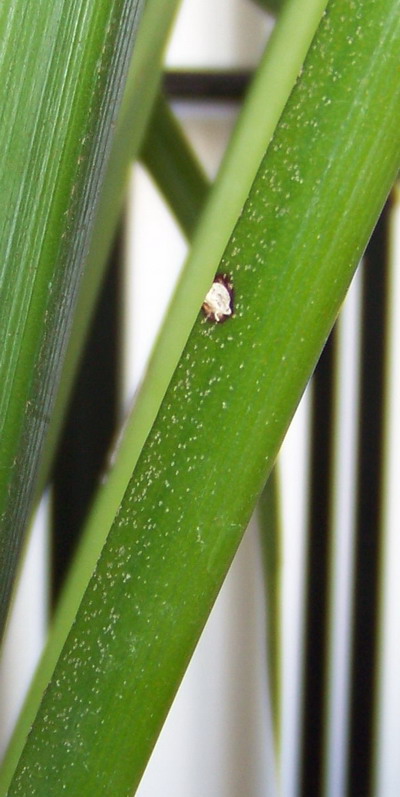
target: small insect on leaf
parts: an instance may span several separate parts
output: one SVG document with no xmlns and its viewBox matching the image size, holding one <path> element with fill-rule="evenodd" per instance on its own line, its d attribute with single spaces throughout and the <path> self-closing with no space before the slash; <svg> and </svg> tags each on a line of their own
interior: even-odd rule
<svg viewBox="0 0 400 797">
<path fill-rule="evenodd" d="M 202 308 L 204 314 L 208 321 L 217 323 L 221 323 L 233 316 L 234 310 L 233 304 L 234 296 L 233 284 L 228 274 L 217 274 L 210 289 L 207 294 L 203 303 Z"/>
</svg>

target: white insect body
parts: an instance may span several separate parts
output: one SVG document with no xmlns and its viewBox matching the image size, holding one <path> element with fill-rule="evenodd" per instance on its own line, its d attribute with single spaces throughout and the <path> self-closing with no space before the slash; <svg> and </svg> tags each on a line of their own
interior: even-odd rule
<svg viewBox="0 0 400 797">
<path fill-rule="evenodd" d="M 218 274 L 215 278 L 211 287 L 206 296 L 202 306 L 203 311 L 207 319 L 216 323 L 220 323 L 226 320 L 233 315 L 233 285 L 227 274 Z"/>
</svg>

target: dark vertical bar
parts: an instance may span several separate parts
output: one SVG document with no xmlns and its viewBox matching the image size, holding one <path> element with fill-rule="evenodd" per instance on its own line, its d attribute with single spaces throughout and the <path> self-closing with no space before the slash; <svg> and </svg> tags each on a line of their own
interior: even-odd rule
<svg viewBox="0 0 400 797">
<path fill-rule="evenodd" d="M 115 241 L 82 360 L 76 380 L 53 471 L 53 539 L 52 584 L 54 601 L 57 596 L 75 547 L 90 502 L 105 464 L 106 455 L 116 428 L 117 421 L 120 372 L 120 292 L 122 253 L 122 224 Z"/>
<path fill-rule="evenodd" d="M 180 99 L 194 101 L 242 101 L 251 79 L 252 72 L 248 70 L 240 71 L 190 71 L 186 72 L 178 71 L 166 71 L 163 82 L 163 88 L 167 96 L 174 100 Z"/>
<path fill-rule="evenodd" d="M 356 513 L 354 623 L 351 671 L 350 722 L 348 795 L 372 795 L 373 718 L 375 683 L 377 660 L 377 612 L 380 539 L 381 500 L 384 408 L 384 377 L 386 338 L 385 330 L 387 307 L 387 242 L 388 208 L 387 204 L 365 254 L 361 344 L 361 383 L 359 429 L 357 508 Z"/>
<path fill-rule="evenodd" d="M 335 343 L 336 335 L 333 330 L 322 354 L 314 375 L 312 384 L 313 389 L 311 429 L 310 486 L 308 535 L 307 576 L 307 588 L 305 614 L 305 649 L 302 736 L 302 748 L 300 766 L 300 794 L 306 797 L 322 794 L 324 734 L 324 717 L 326 682 L 325 664 L 328 635 L 328 583 L 330 542 L 329 538 L 333 460 L 334 372 Z"/>
</svg>

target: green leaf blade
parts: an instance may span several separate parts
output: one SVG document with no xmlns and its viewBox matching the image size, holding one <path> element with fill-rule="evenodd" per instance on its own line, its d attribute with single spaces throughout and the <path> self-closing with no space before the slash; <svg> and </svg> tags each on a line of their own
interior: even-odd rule
<svg viewBox="0 0 400 797">
<path fill-rule="evenodd" d="M 121 216 L 128 181 L 130 164 L 138 155 L 154 101 L 161 79 L 163 53 L 180 0 L 147 0 L 140 23 L 117 124 L 113 143 L 96 214 L 94 229 L 89 245 L 85 270 L 81 284 L 61 381 L 51 422 L 39 478 L 38 495 L 43 491 L 53 458 L 66 407 L 80 358 L 83 342 L 86 338 L 103 277 L 108 254 Z"/>
<path fill-rule="evenodd" d="M 141 154 L 141 160 L 160 190 L 165 196 L 169 205 L 186 237 L 191 238 L 198 221 L 205 199 L 209 190 L 209 182 L 188 141 L 178 121 L 164 96 L 160 94 L 156 102 Z"/>
<path fill-rule="evenodd" d="M 59 0 L 52 4 L 11 0 L 5 6 L 1 21 L 2 47 L 0 56 L 3 78 L 1 96 L 3 118 L 0 133 L 2 202 L 0 212 L 0 260 L 1 264 L 0 323 L 1 350 L 0 355 L 0 428 L 1 450 L 0 473 L 0 510 L 1 618 L 4 622 L 17 556 L 33 493 L 35 477 L 59 374 L 84 259 L 92 230 L 100 186 L 110 151 L 112 131 L 128 66 L 140 3 L 115 0 L 107 4 Z"/>
</svg>

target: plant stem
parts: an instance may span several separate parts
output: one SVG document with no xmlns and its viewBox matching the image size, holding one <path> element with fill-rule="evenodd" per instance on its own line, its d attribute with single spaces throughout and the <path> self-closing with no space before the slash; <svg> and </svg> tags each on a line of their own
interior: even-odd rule
<svg viewBox="0 0 400 797">
<path fill-rule="evenodd" d="M 190 240 L 192 236 L 209 189 L 209 182 L 187 140 L 179 123 L 164 96 L 160 93 L 155 104 L 153 113 L 141 153 L 141 159 L 161 191 L 164 193 L 171 208 L 186 237 Z"/>
</svg>

